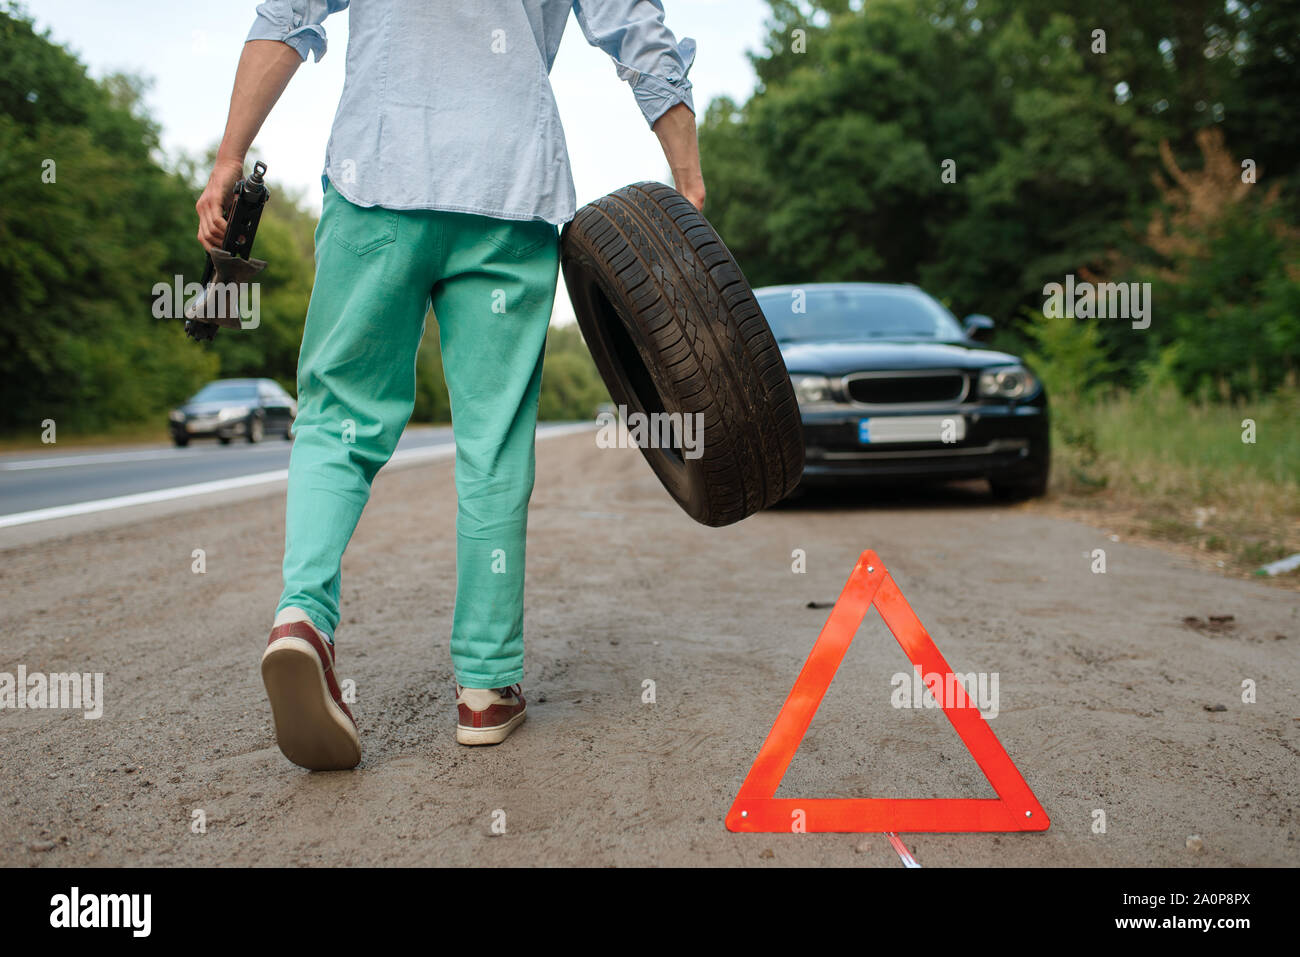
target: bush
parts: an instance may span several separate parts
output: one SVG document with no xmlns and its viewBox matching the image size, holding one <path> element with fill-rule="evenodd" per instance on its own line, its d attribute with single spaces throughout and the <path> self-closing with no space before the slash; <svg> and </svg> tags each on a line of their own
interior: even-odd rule
<svg viewBox="0 0 1300 957">
<path fill-rule="evenodd" d="M 584 420 L 593 418 L 597 406 L 609 399 L 576 325 L 550 328 L 547 339 L 538 415 L 539 420 Z M 442 366 L 436 322 L 430 311 L 417 365 L 417 396 L 412 422 L 451 422 L 451 407 Z"/>
<path fill-rule="evenodd" d="M 597 406 L 610 400 L 576 324 L 552 328 L 548 334 L 539 408 L 539 418 L 545 420 L 585 420 L 594 418 Z"/>
</svg>

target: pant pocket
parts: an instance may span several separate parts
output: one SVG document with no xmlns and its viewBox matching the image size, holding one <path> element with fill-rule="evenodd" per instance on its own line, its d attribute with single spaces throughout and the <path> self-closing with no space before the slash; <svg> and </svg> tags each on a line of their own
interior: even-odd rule
<svg viewBox="0 0 1300 957">
<path fill-rule="evenodd" d="M 361 207 L 353 205 L 331 188 L 325 200 L 336 208 L 330 211 L 336 214 L 330 217 L 330 237 L 340 246 L 359 256 L 363 256 L 396 240 L 399 215 L 397 211 L 379 207 Z"/>
<path fill-rule="evenodd" d="M 489 230 L 486 235 L 487 240 L 495 246 L 513 257 L 522 260 L 544 248 L 548 243 L 555 240 L 558 234 L 557 226 L 541 220 L 530 221 L 497 221 Z"/>
</svg>

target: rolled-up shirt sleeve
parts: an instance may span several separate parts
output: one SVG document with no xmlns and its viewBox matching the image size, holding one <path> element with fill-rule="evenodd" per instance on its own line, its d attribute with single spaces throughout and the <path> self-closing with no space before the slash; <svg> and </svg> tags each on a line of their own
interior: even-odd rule
<svg viewBox="0 0 1300 957">
<path fill-rule="evenodd" d="M 664 22 L 664 10 L 660 0 L 574 0 L 573 6 L 579 24 L 588 42 L 607 53 L 614 60 L 619 77 L 631 84 L 637 103 L 650 126 L 676 103 L 683 103 L 694 113 L 691 85 L 687 77 L 695 56 L 696 41 L 684 37 L 679 43 Z"/>
<path fill-rule="evenodd" d="M 314 54 L 317 62 L 323 57 L 327 47 L 326 34 L 322 24 L 326 17 L 347 7 L 350 0 L 267 0 L 256 8 L 257 17 L 245 41 L 266 39 L 284 42 L 297 51 L 302 59 L 306 60 L 309 52 Z"/>
</svg>

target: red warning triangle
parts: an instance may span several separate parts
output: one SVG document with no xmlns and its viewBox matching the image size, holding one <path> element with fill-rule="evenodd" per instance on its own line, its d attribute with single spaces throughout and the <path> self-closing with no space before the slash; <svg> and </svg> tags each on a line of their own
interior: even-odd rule
<svg viewBox="0 0 1300 957">
<path fill-rule="evenodd" d="M 740 789 L 725 821 L 728 830 L 742 832 L 789 833 L 801 827 L 806 832 L 984 832 L 1043 831 L 1051 825 L 1047 815 L 960 682 L 947 680 L 952 671 L 876 553 L 870 549 L 862 554 Z M 953 700 L 939 696 L 945 714 L 998 796 L 990 799 L 780 799 L 773 797 L 866 613 L 874 605 L 913 665 L 920 665 L 923 675 L 938 674 L 954 689 Z"/>
</svg>

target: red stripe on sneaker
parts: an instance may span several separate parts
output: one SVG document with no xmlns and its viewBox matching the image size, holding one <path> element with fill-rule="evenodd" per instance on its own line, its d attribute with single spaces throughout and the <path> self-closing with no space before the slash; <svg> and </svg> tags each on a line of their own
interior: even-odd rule
<svg viewBox="0 0 1300 957">
<path fill-rule="evenodd" d="M 278 626 L 271 631 L 268 645 L 283 638 L 296 638 L 306 641 L 316 652 L 322 664 L 328 690 L 333 700 L 355 726 L 357 722 L 346 704 L 342 699 L 341 692 L 334 671 L 334 647 L 322 639 L 314 627 L 305 622 L 298 621 Z"/>
</svg>

